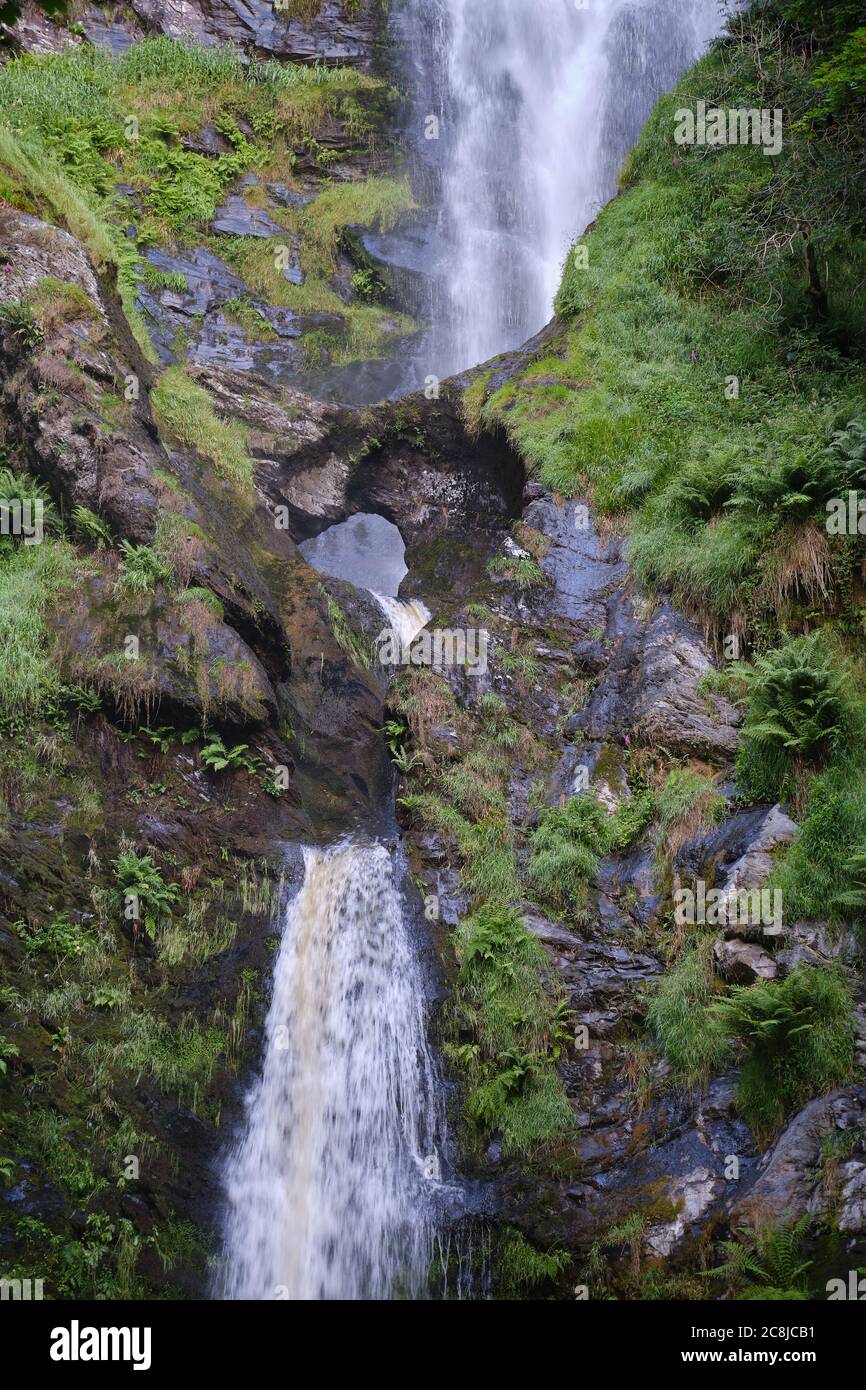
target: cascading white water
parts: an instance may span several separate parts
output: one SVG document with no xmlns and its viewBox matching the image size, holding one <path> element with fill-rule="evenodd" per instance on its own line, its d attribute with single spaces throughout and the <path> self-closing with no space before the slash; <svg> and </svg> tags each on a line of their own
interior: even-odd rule
<svg viewBox="0 0 866 1390">
<path fill-rule="evenodd" d="M 409 648 L 414 639 L 429 622 L 432 615 L 427 607 L 419 600 L 403 600 L 373 592 L 373 596 L 389 621 L 391 629 L 399 641 L 400 646 L 403 651 Z"/>
<path fill-rule="evenodd" d="M 426 346 L 428 370 L 444 377 L 523 343 L 549 320 L 565 254 L 615 190 L 617 171 L 629 146 L 634 143 L 656 97 L 673 84 L 722 27 L 722 0 L 540 0 L 404 0 L 397 23 L 415 88 L 416 163 L 425 170 L 440 210 L 439 231 L 446 266 L 432 302 L 433 334 Z M 438 116 L 437 139 L 424 139 L 430 128 L 425 112 Z"/>
<path fill-rule="evenodd" d="M 247 1129 L 227 1163 L 226 1295 L 243 1299 L 367 1299 L 424 1296 L 433 1247 L 433 1210 L 443 1122 L 434 1065 L 426 1039 L 425 994 L 420 967 L 407 929 L 388 851 L 381 845 L 344 844 L 326 852 L 306 848 L 304 885 L 288 908 L 267 1021 L 263 1071 L 248 1100 Z"/>
</svg>

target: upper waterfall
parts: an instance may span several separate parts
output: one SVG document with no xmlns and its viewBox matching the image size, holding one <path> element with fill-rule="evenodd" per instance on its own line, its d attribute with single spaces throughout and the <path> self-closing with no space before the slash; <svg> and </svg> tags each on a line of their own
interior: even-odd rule
<svg viewBox="0 0 866 1390">
<path fill-rule="evenodd" d="M 570 245 L 615 192 L 617 171 L 659 94 L 672 86 L 723 25 L 721 0 L 468 0 L 404 0 L 395 18 L 415 101 L 410 135 L 415 174 L 424 198 L 438 210 L 436 275 L 427 307 L 433 330 L 418 353 L 419 384 L 428 372 L 444 377 L 523 343 L 549 321 L 563 262 Z"/>
</svg>

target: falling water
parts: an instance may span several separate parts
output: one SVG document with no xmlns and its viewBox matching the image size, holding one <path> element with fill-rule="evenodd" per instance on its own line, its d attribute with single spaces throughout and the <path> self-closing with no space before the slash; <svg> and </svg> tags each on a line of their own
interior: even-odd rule
<svg viewBox="0 0 866 1390">
<path fill-rule="evenodd" d="M 411 134 L 416 180 L 439 211 L 434 237 L 440 274 L 434 277 L 429 308 L 434 330 L 424 342 L 416 369 L 444 377 L 523 343 L 548 322 L 568 247 L 615 192 L 617 171 L 660 93 L 670 88 L 722 27 L 721 0 L 536 0 L 403 0 L 394 21 L 415 95 Z"/>
<path fill-rule="evenodd" d="M 399 640 L 402 650 L 408 649 L 415 638 L 429 622 L 432 615 L 427 607 L 419 600 L 404 600 L 376 593 L 372 594 L 388 620 L 391 629 Z"/>
<path fill-rule="evenodd" d="M 263 1071 L 248 1100 L 247 1129 L 229 1160 L 227 1174 L 226 1294 L 233 1299 L 367 1299 L 424 1296 L 432 1253 L 442 1119 L 434 1066 L 426 1039 L 425 992 L 420 967 L 407 929 L 388 851 L 381 845 L 344 844 L 330 851 L 306 849 L 304 885 L 288 908 L 267 1021 Z"/>
</svg>

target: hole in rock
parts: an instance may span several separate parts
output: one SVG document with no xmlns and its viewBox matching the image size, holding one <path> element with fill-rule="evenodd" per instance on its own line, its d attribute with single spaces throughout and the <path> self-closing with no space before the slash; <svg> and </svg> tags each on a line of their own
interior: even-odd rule
<svg viewBox="0 0 866 1390">
<path fill-rule="evenodd" d="M 383 517 L 372 513 L 356 513 L 347 520 L 331 526 L 317 536 L 300 544 L 298 548 L 309 564 L 321 573 L 342 580 L 381 596 L 396 597 L 401 583 L 408 571 L 405 561 L 405 544 L 397 527 Z"/>
</svg>

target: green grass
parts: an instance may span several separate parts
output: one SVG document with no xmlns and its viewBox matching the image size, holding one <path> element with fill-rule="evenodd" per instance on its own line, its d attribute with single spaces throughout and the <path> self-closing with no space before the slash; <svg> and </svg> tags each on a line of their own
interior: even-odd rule
<svg viewBox="0 0 866 1390">
<path fill-rule="evenodd" d="M 684 1086 L 704 1083 L 723 1066 L 729 1054 L 724 1028 L 710 1008 L 719 987 L 713 974 L 713 937 L 705 936 L 682 952 L 674 967 L 658 982 L 650 1002 L 647 1021 L 661 1052 L 672 1065 L 677 1082 Z"/>
<path fill-rule="evenodd" d="M 866 925 L 866 910 L 852 911 L 839 901 L 840 894 L 850 887 L 850 876 L 846 867 L 856 852 L 866 846 L 866 766 L 858 750 L 836 759 L 831 767 L 817 776 L 812 786 L 800 834 L 770 878 L 770 887 L 782 890 L 786 918 L 792 921 L 824 918 L 829 914 L 834 921 L 856 920 L 861 929 Z"/>
<path fill-rule="evenodd" d="M 22 546 L 0 561 L 0 717 L 7 718 L 20 715 L 37 716 L 49 698 L 58 692 L 59 680 L 51 661 L 49 632 L 45 614 L 75 579 L 75 555 L 65 542 L 45 542 L 31 547 Z"/>
<path fill-rule="evenodd" d="M 530 855 L 527 876 L 528 884 L 542 902 L 550 904 L 560 910 L 579 911 L 585 904 L 588 884 L 595 872 L 599 857 L 606 853 L 610 843 L 607 818 L 604 810 L 593 796 L 572 797 L 563 807 L 548 808 L 541 814 L 537 828 L 530 837 L 529 845 Z"/>
<path fill-rule="evenodd" d="M 866 243 L 862 235 L 863 141 L 847 127 L 827 128 L 809 140 L 792 129 L 796 115 L 814 101 L 807 60 L 764 30 L 757 14 L 737 21 L 744 33 L 701 61 L 658 104 L 622 176 L 623 192 L 600 214 L 588 238 L 589 268 L 567 259 L 557 304 L 564 331 L 552 354 L 534 362 L 520 379 L 472 407 L 473 417 L 490 426 L 502 424 L 541 481 L 567 496 L 589 490 L 599 511 L 632 519 L 631 554 L 640 579 L 650 588 L 661 588 L 718 633 L 750 627 L 750 640 L 767 640 L 761 628 L 805 604 L 828 608 L 845 600 L 847 538 L 826 537 L 823 485 L 800 502 L 802 476 L 822 477 L 833 490 L 859 468 L 860 449 L 849 430 L 847 445 L 833 442 L 853 421 L 866 422 L 863 324 L 866 320 Z M 786 138 L 782 157 L 770 161 L 752 147 L 684 148 L 673 145 L 674 110 L 698 99 L 770 107 L 785 92 Z M 829 314 L 817 322 L 805 293 L 802 250 L 783 233 L 807 215 L 800 199 L 810 200 L 807 223 L 827 270 Z"/>
<path fill-rule="evenodd" d="M 332 68 L 264 62 L 244 63 L 234 47 L 202 47 L 162 36 L 145 40 L 116 58 L 85 44 L 60 55 L 12 59 L 0 70 L 0 197 L 64 225 L 83 242 L 97 267 L 115 269 L 126 314 L 145 353 L 156 360 L 134 300 L 140 247 L 155 243 L 200 241 L 207 222 L 232 181 L 242 171 L 256 169 L 264 178 L 290 179 L 294 145 L 313 140 L 324 118 L 336 116 L 360 147 L 367 147 L 390 94 L 381 81 L 348 67 Z M 326 199 L 321 214 L 307 219 L 317 230 L 315 256 L 320 257 L 323 237 L 334 237 L 340 210 L 378 209 L 385 222 L 396 201 L 385 180 L 375 180 L 366 200 L 353 183 L 351 193 Z M 230 144 L 228 151 L 214 158 L 183 149 L 181 137 L 192 134 L 211 121 Z M 113 190 L 118 179 L 135 187 L 144 206 L 135 242 L 125 236 L 128 217 L 116 204 Z M 356 338 L 373 335 L 371 321 L 365 317 L 351 331 Z M 252 128 L 252 139 L 240 133 L 239 118 Z"/>
<path fill-rule="evenodd" d="M 151 403 L 159 426 L 168 436 L 212 462 L 218 474 L 234 483 L 242 489 L 248 489 L 252 483 L 254 464 L 247 445 L 248 429 L 239 421 L 223 421 L 217 415 L 209 394 L 186 374 L 182 366 L 173 366 L 164 371 L 151 395 Z"/>
<path fill-rule="evenodd" d="M 139 1079 L 144 1075 L 152 1077 L 163 1091 L 176 1095 L 179 1100 L 194 1110 L 221 1063 L 227 1056 L 229 1044 L 225 1030 L 212 1026 L 204 1026 L 189 1017 L 182 1020 L 179 1026 L 173 1026 L 165 1019 L 148 1012 L 141 1012 L 132 1016 L 126 1036 L 115 1050 L 114 1063 Z"/>
</svg>

